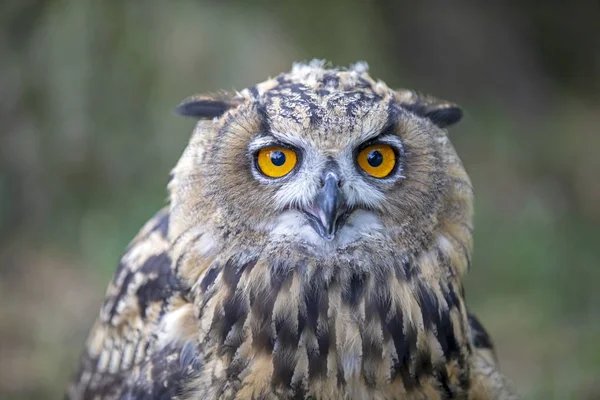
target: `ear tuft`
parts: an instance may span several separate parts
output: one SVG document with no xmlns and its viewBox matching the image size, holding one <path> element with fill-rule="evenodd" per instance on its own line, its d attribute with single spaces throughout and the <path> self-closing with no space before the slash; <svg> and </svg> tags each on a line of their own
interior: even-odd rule
<svg viewBox="0 0 600 400">
<path fill-rule="evenodd" d="M 180 115 L 190 117 L 201 119 L 211 119 L 220 116 L 230 109 L 236 106 L 236 103 L 228 99 L 205 96 L 193 96 L 188 98 L 176 107 L 175 111 Z"/>
<path fill-rule="evenodd" d="M 421 117 L 428 119 L 441 128 L 447 127 L 455 124 L 461 120 L 463 115 L 462 109 L 458 105 L 428 96 L 418 95 L 412 92 L 404 90 L 400 90 L 397 97 L 401 108 L 414 113 Z"/>
<path fill-rule="evenodd" d="M 442 128 L 453 125 L 461 120 L 463 115 L 461 108 L 455 105 L 451 104 L 437 104 L 435 105 L 430 105 L 425 108 L 420 115 L 431 120 L 433 123 Z"/>
</svg>

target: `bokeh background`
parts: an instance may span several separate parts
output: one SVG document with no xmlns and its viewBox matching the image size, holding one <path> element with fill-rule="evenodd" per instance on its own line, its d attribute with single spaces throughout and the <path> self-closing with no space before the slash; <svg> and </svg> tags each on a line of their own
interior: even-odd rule
<svg viewBox="0 0 600 400">
<path fill-rule="evenodd" d="M 194 122 L 176 116 L 171 110 L 186 96 L 200 92 L 241 89 L 290 68 L 293 61 L 324 57 L 337 66 L 367 59 L 373 74 L 394 87 L 407 87 L 460 103 L 466 111 L 465 120 L 451 130 L 451 137 L 472 178 L 477 196 L 474 264 L 467 285 L 468 302 L 494 336 L 503 369 L 525 399 L 600 399 L 600 176 L 600 4 L 596 1 L 547 2 L 507 1 L 329 1 L 263 2 L 176 1 L 8 0 L 0 3 L 0 399 L 58 399 L 75 366 L 88 330 L 97 313 L 103 293 L 124 247 L 148 217 L 165 204 L 167 176 L 188 140 Z"/>
</svg>

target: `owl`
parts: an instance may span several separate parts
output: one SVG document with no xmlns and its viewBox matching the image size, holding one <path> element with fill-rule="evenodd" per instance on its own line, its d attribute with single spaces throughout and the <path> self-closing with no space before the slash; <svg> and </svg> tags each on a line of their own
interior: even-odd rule
<svg viewBox="0 0 600 400">
<path fill-rule="evenodd" d="M 230 95 L 190 97 L 177 108 L 180 114 L 198 119 L 189 143 L 169 178 L 169 204 L 146 224 L 124 253 L 86 344 L 80 367 L 66 392 L 69 399 L 407 399 L 515 399 L 499 371 L 490 338 L 465 305 L 463 279 L 471 264 L 473 192 L 469 178 L 448 138 L 447 127 L 462 119 L 460 107 L 406 90 L 393 90 L 369 76 L 366 63 L 335 69 L 320 61 L 295 64 L 291 71 Z"/>
</svg>

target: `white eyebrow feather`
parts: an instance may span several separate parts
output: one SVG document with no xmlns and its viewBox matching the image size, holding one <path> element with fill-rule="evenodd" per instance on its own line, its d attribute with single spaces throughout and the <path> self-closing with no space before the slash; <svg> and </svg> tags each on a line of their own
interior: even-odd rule
<svg viewBox="0 0 600 400">
<path fill-rule="evenodd" d="M 251 141 L 248 147 L 249 152 L 252 153 L 260 149 L 276 143 L 276 142 L 272 137 L 268 136 L 263 136 L 255 139 Z"/>
<path fill-rule="evenodd" d="M 304 138 L 302 138 L 300 134 L 293 132 L 287 132 L 271 131 L 270 133 L 273 137 L 282 142 L 291 145 L 304 149 L 308 149 L 310 145 Z"/>
<path fill-rule="evenodd" d="M 270 131 L 268 135 L 258 137 L 254 139 L 249 143 L 248 148 L 250 152 L 253 152 L 270 145 L 274 145 L 281 144 L 294 146 L 303 149 L 309 148 L 309 143 L 297 134 L 289 133 L 288 134 L 274 131 Z"/>
</svg>

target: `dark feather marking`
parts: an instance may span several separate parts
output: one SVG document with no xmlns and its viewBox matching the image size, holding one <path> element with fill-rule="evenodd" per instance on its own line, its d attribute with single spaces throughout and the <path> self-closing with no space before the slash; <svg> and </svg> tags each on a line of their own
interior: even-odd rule
<svg viewBox="0 0 600 400">
<path fill-rule="evenodd" d="M 148 277 L 148 280 L 137 289 L 136 294 L 142 319 L 146 319 L 146 310 L 150 303 L 163 300 L 167 297 L 174 291 L 180 290 L 181 286 L 179 282 L 172 272 L 171 267 L 171 259 L 167 253 L 161 253 L 147 259 L 139 270 Z"/>
<path fill-rule="evenodd" d="M 377 292 L 373 291 L 372 295 L 375 297 L 375 305 L 379 314 L 382 324 L 387 324 L 389 320 L 392 303 L 390 290 L 388 284 L 388 279 L 393 279 L 389 273 L 385 279 L 377 285 Z M 386 331 L 384 328 L 384 334 Z"/>
<path fill-rule="evenodd" d="M 256 112 L 260 119 L 260 129 L 261 133 L 265 134 L 269 134 L 273 131 L 272 130 L 270 123 L 270 118 L 268 114 L 267 110 L 264 104 L 257 104 L 255 108 Z"/>
<path fill-rule="evenodd" d="M 197 372 L 200 365 L 193 362 L 183 364 L 181 360 L 182 350 L 176 346 L 170 345 L 154 353 L 152 357 L 141 365 L 140 378 L 132 381 L 127 382 L 120 394 L 120 398 L 124 398 L 148 400 L 153 399 L 164 400 L 171 399 L 182 392 L 185 386 L 186 381 Z"/>
<path fill-rule="evenodd" d="M 282 99 L 281 103 L 279 104 L 280 110 L 286 117 L 292 119 L 295 123 L 300 124 L 300 118 L 296 115 L 295 110 L 295 106 L 289 105 L 287 99 Z M 277 90 L 266 94 L 268 100 L 271 102 L 273 101 L 273 97 L 281 97 Z"/>
<path fill-rule="evenodd" d="M 327 314 L 328 298 L 324 295 L 321 302 L 320 301 L 321 307 L 320 318 L 317 325 L 317 329 L 316 334 L 320 358 L 326 367 L 328 354 L 330 346 L 330 342 L 329 327 L 327 320 Z"/>
<path fill-rule="evenodd" d="M 227 369 L 227 376 L 229 380 L 239 379 L 240 374 L 246 369 L 250 361 L 244 358 L 240 357 L 235 357 L 229 365 Z"/>
<path fill-rule="evenodd" d="M 293 395 L 292 400 L 315 400 L 314 397 L 308 395 L 307 389 L 302 381 L 294 382 L 292 386 Z"/>
<path fill-rule="evenodd" d="M 365 288 L 365 284 L 367 279 L 366 273 L 362 272 L 355 272 L 350 279 L 350 284 L 342 288 L 342 300 L 346 303 L 354 310 L 358 305 L 360 300 L 363 296 Z"/>
<path fill-rule="evenodd" d="M 415 366 L 415 378 L 420 385 L 422 377 L 427 377 L 432 375 L 433 371 L 433 366 L 431 360 L 431 355 L 428 350 L 424 352 L 420 352 L 416 355 Z"/>
<path fill-rule="evenodd" d="M 301 123 L 296 111 L 299 107 L 305 107 L 307 111 L 311 126 L 319 123 L 322 119 L 321 115 L 322 111 L 321 106 L 317 103 L 315 98 L 309 94 L 313 91 L 305 85 L 297 83 L 285 83 L 266 93 L 267 102 L 272 102 L 274 98 L 280 98 L 279 109 L 286 117 L 291 119 L 297 123 Z"/>
<path fill-rule="evenodd" d="M 152 229 L 152 231 L 156 231 L 160 233 L 163 238 L 167 238 L 168 237 L 168 233 L 170 217 L 168 211 L 164 211 L 159 217 L 157 222 Z"/>
<path fill-rule="evenodd" d="M 308 322 L 307 319 L 307 315 L 306 304 L 304 304 L 303 307 L 299 307 L 298 312 L 298 334 L 302 334 Z M 304 277 L 304 270 L 305 272 L 307 267 L 306 262 L 302 262 L 298 268 L 298 272 Z M 306 294 L 306 286 L 310 287 L 311 283 L 309 283 L 314 281 L 311 278 L 308 283 L 304 282 L 303 293 Z M 315 272 L 318 274 L 322 273 L 318 267 Z"/>
<path fill-rule="evenodd" d="M 349 102 L 346 106 L 346 115 L 351 117 L 356 116 L 356 112 L 359 108 L 363 108 L 373 104 L 381 99 L 380 95 L 374 94 L 370 94 L 368 95 L 363 92 L 357 91 L 353 92 L 347 92 L 343 98 L 346 99 L 349 97 L 353 97 L 353 101 Z"/>
<path fill-rule="evenodd" d="M 366 384 L 370 387 L 374 387 L 376 385 L 377 375 L 377 367 L 382 360 L 383 350 L 383 345 L 379 338 L 375 338 L 363 332 L 362 335 L 363 370 Z M 373 288 L 365 300 L 365 326 L 369 326 L 378 319 L 377 300 L 378 293 L 376 288 Z"/>
<path fill-rule="evenodd" d="M 322 85 L 330 89 L 336 89 L 339 87 L 340 81 L 339 77 L 335 74 L 331 73 L 332 74 L 324 74 L 322 80 Z"/>
<path fill-rule="evenodd" d="M 231 257 L 225 264 L 223 268 L 222 281 L 226 288 L 228 288 L 231 295 L 235 292 L 238 283 L 241 276 L 244 271 L 250 272 L 254 266 L 257 260 L 257 257 L 252 257 L 244 262 L 239 261 L 245 256 L 241 255 L 239 256 Z"/>
<path fill-rule="evenodd" d="M 111 300 L 113 303 L 110 309 L 109 316 L 109 321 L 112 321 L 112 319 L 117 313 L 117 309 L 119 305 L 120 301 L 127 293 L 131 282 L 135 274 L 127 270 L 127 266 L 121 261 L 116 272 L 115 276 L 119 277 L 123 272 L 126 274 L 120 286 L 118 294 L 113 298 L 106 298 L 104 306 L 108 305 Z"/>
<path fill-rule="evenodd" d="M 102 375 L 98 381 L 89 382 L 80 394 L 80 397 L 85 399 L 89 398 L 93 398 L 96 396 L 105 397 L 116 396 L 123 386 L 125 377 L 120 374 Z M 86 354 L 82 360 L 81 367 L 76 377 L 75 382 L 81 383 L 84 372 L 95 372 L 95 363 L 98 359 L 91 358 Z M 99 378 L 91 378 L 94 380 Z"/>
<path fill-rule="evenodd" d="M 307 326 L 306 328 L 311 330 L 316 331 L 317 319 L 318 321 L 319 304 L 321 300 L 322 294 L 322 289 L 319 284 L 319 287 L 307 288 L 304 294 L 304 299 L 306 311 L 307 318 L 306 319 Z"/>
<path fill-rule="evenodd" d="M 452 399 L 456 398 L 454 391 L 450 387 L 449 377 L 446 369 L 444 365 L 438 365 L 434 371 L 434 375 L 437 379 L 441 386 L 443 393 L 439 393 L 443 396 L 443 399 Z"/>
<path fill-rule="evenodd" d="M 488 349 L 493 350 L 494 346 L 492 341 L 489 335 L 483 326 L 480 322 L 474 315 L 469 313 L 468 316 L 468 321 L 471 331 L 471 339 L 474 346 L 478 348 Z"/>
<path fill-rule="evenodd" d="M 376 305 L 382 324 L 384 340 L 388 340 L 391 336 L 396 351 L 397 357 L 392 359 L 392 380 L 400 376 L 404 385 L 407 389 L 415 387 L 417 383 L 414 378 L 410 376 L 409 367 L 410 356 L 414 353 L 416 348 L 417 334 L 414 328 L 410 326 L 404 331 L 404 318 L 400 306 L 393 310 L 391 309 L 392 305 L 391 295 L 388 285 L 384 284 L 377 288 L 378 293 L 374 293 Z"/>
<path fill-rule="evenodd" d="M 466 365 L 466 360 L 464 356 L 459 360 L 459 365 L 460 367 L 458 379 L 460 388 L 464 391 L 466 391 L 470 388 L 471 384 L 471 378 L 469 373 L 469 369 Z"/>
<path fill-rule="evenodd" d="M 283 385 L 291 388 L 292 378 L 296 365 L 295 357 L 298 345 L 298 334 L 295 327 L 289 319 L 283 318 L 279 318 L 275 320 L 275 328 L 277 336 L 275 348 L 273 355 L 273 362 L 274 370 L 271 382 L 275 385 Z"/>
<path fill-rule="evenodd" d="M 418 270 L 414 265 L 414 264 L 410 258 L 405 258 L 394 261 L 394 268 L 395 274 L 397 279 L 403 281 L 411 281 L 413 277 L 417 274 Z"/>
<path fill-rule="evenodd" d="M 368 336 L 363 338 L 362 344 L 363 358 L 362 368 L 366 385 L 370 387 L 375 387 L 377 380 L 377 367 L 379 362 L 381 362 L 381 357 L 379 354 L 382 350 L 381 345 L 371 337 Z"/>
<path fill-rule="evenodd" d="M 253 345 L 258 351 L 262 351 L 270 354 L 273 350 L 275 341 L 274 333 L 271 327 L 271 321 L 275 299 L 275 294 L 270 290 L 265 290 L 258 293 L 251 294 L 250 302 L 251 310 L 251 322 L 250 326 L 252 333 L 253 341 Z"/>
<path fill-rule="evenodd" d="M 442 292 L 445 299 L 448 304 L 448 310 L 440 310 L 440 318 L 436 338 L 441 342 L 441 338 L 445 338 L 446 343 L 446 347 L 444 350 L 444 354 L 448 359 L 457 358 L 461 355 L 460 349 L 454 333 L 454 327 L 450 315 L 450 310 L 460 305 L 459 301 L 451 287 L 446 288 L 442 287 Z"/>
<path fill-rule="evenodd" d="M 346 385 L 346 381 L 344 375 L 343 369 L 342 369 L 341 365 L 338 364 L 337 372 L 336 377 L 337 381 L 337 385 L 338 387 L 342 387 Z"/>
<path fill-rule="evenodd" d="M 200 285 L 203 291 L 206 292 L 209 287 L 213 284 L 219 273 L 221 269 L 219 265 L 212 265 L 206 273 L 201 282 Z"/>
<path fill-rule="evenodd" d="M 305 328 L 307 323 L 307 321 L 305 313 L 304 313 L 299 310 L 298 317 L 298 330 L 299 334 L 301 334 Z"/>
<path fill-rule="evenodd" d="M 371 85 L 367 80 L 360 76 L 359 76 L 354 86 L 354 87 L 359 88 L 364 88 L 362 89 L 368 88 L 372 90 L 373 90 Z M 380 97 L 377 93 L 373 93 L 374 96 L 379 100 L 381 99 L 381 95 Z"/>
<path fill-rule="evenodd" d="M 273 356 L 273 360 L 274 370 L 271 382 L 275 385 L 283 385 L 287 387 L 291 387 L 293 374 L 296 366 L 296 362 L 295 355 L 298 347 L 299 335 L 296 324 L 297 320 L 297 315 L 292 315 L 295 310 L 289 308 L 285 311 L 291 311 L 293 313 L 279 314 L 274 317 L 274 321 L 276 336 L 276 341 Z M 282 286 L 281 291 L 287 292 L 291 283 L 288 279 Z"/>
<path fill-rule="evenodd" d="M 248 309 L 243 295 L 236 289 L 241 276 L 246 270 L 249 273 L 257 262 L 257 257 L 252 257 L 245 261 L 240 263 L 240 257 L 233 257 L 228 260 L 224 266 L 222 280 L 229 293 L 223 304 L 223 317 L 215 325 L 220 325 L 220 335 L 221 342 L 222 344 L 235 324 L 243 324 L 248 313 Z M 235 352 L 236 348 L 230 347 L 241 344 L 237 338 L 236 340 L 225 347 L 224 351 Z"/>
<path fill-rule="evenodd" d="M 323 268 L 317 266 L 314 273 L 309 282 L 306 282 L 304 286 L 304 301 L 306 313 L 306 325 L 305 329 L 314 334 L 317 340 L 316 347 L 314 347 L 309 343 L 307 343 L 307 351 L 309 366 L 309 379 L 321 378 L 325 376 L 327 371 L 327 357 L 329 349 L 329 329 L 327 321 L 328 300 L 326 283 L 322 274 Z"/>
<path fill-rule="evenodd" d="M 257 99 L 261 96 L 259 96 L 259 92 L 255 84 L 254 86 L 252 86 L 248 89 L 251 94 L 253 99 Z"/>
<path fill-rule="evenodd" d="M 426 330 L 436 329 L 440 322 L 440 307 L 436 297 L 426 285 L 420 282 L 417 286 L 417 298 L 421 311 L 424 324 Z M 443 343 L 441 343 L 442 349 L 446 349 Z"/>
<path fill-rule="evenodd" d="M 229 296 L 224 302 L 223 309 L 224 309 L 223 320 L 220 333 L 220 338 L 223 344 L 221 351 L 221 356 L 226 353 L 233 354 L 242 343 L 243 339 L 241 332 L 244 323 L 248 314 L 248 307 L 245 299 L 238 290 L 234 295 Z"/>
<path fill-rule="evenodd" d="M 435 296 L 429 287 L 422 283 L 418 284 L 418 301 L 420 306 L 425 327 L 428 330 L 434 329 L 435 336 L 438 341 L 445 356 L 449 359 L 456 357 L 461 353 L 455 336 L 452 322 L 450 318 L 450 309 L 443 309 Z M 448 302 L 449 307 L 452 308 L 456 303 Z"/>
<path fill-rule="evenodd" d="M 388 102 L 387 113 L 387 121 L 386 126 L 392 128 L 391 134 L 394 130 L 397 125 L 400 118 L 400 113 L 404 113 L 407 112 L 400 108 L 398 104 L 392 99 Z"/>
<path fill-rule="evenodd" d="M 454 279 L 456 276 L 456 271 L 452 265 L 451 261 L 450 260 L 441 250 L 442 249 L 437 248 L 436 251 L 436 255 L 438 259 L 438 261 L 440 265 L 446 272 L 448 279 Z"/>
<path fill-rule="evenodd" d="M 288 74 L 282 73 L 276 79 L 280 86 L 281 85 L 285 85 L 290 83 L 290 81 L 288 77 Z"/>
<path fill-rule="evenodd" d="M 442 287 L 442 293 L 444 297 L 450 308 L 456 307 L 460 305 L 460 301 L 456 293 L 451 285 L 447 287 Z"/>
<path fill-rule="evenodd" d="M 406 333 L 405 337 L 407 342 L 402 357 L 399 356 L 399 372 L 403 382 L 405 388 L 409 390 L 415 388 L 418 384 L 414 376 L 412 376 L 409 369 L 412 355 L 416 350 L 417 333 L 414 327 L 410 326 L 406 328 Z"/>
<path fill-rule="evenodd" d="M 180 352 L 179 358 L 180 362 L 180 366 L 183 371 L 190 370 L 199 370 L 202 365 L 202 360 L 198 351 L 197 343 L 190 340 L 185 343 Z"/>
<path fill-rule="evenodd" d="M 415 353 L 417 334 L 413 326 L 408 326 L 404 331 L 403 322 L 404 319 L 401 308 L 397 308 L 395 313 L 386 324 L 386 326 L 393 340 L 397 355 L 397 360 L 394 360 L 392 379 L 395 379 L 399 374 L 406 389 L 413 389 L 417 383 L 414 378 L 410 375 L 409 368 L 410 356 Z"/>
</svg>

